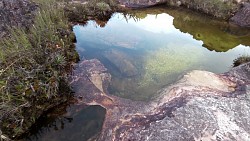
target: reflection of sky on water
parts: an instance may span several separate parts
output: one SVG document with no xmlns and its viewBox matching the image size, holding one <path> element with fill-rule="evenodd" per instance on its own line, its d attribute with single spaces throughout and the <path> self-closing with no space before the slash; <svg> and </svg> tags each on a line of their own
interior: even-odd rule
<svg viewBox="0 0 250 141">
<path fill-rule="evenodd" d="M 155 33 L 166 33 L 164 34 L 176 32 L 177 29 L 174 27 L 173 22 L 173 17 L 167 14 L 163 13 L 164 14 L 152 15 L 148 14 L 145 18 L 138 21 L 132 20 L 134 19 L 130 19 L 129 18 L 128 23 L 135 25 L 138 28 L 149 31 Z M 116 15 L 115 16 L 116 18 Z"/>
<path fill-rule="evenodd" d="M 123 47 L 132 49 L 139 48 L 149 48 L 162 46 L 167 44 L 171 42 L 182 42 L 182 43 L 186 42 L 189 44 L 191 43 L 197 45 L 197 42 L 201 47 L 202 42 L 196 40 L 189 34 L 180 32 L 179 29 L 176 29 L 173 24 L 173 17 L 165 13 L 156 15 L 148 15 L 144 19 L 136 20 L 132 18 L 127 19 L 121 14 L 117 13 L 112 17 L 104 28 L 99 27 L 94 21 L 89 21 L 86 26 L 75 26 L 74 31 L 77 35 L 78 40 L 78 45 L 85 44 L 89 44 L 89 46 L 97 46 L 101 44 L 106 46 L 110 46 Z"/>
<path fill-rule="evenodd" d="M 220 25 L 208 26 L 203 27 L 204 25 L 208 25 L 210 23 L 201 23 L 206 20 L 201 20 L 199 24 L 201 26 L 189 25 L 187 24 L 194 24 L 190 21 L 179 24 L 179 27 L 187 27 L 187 29 L 177 29 L 174 24 L 178 22 L 171 16 L 165 13 L 155 15 L 149 14 L 142 19 L 130 18 L 126 17 L 122 14 L 116 13 L 112 17 L 108 22 L 105 27 L 101 28 L 93 21 L 89 21 L 87 25 L 83 26 L 74 26 L 74 31 L 77 38 L 77 49 L 81 57 L 89 59 L 94 58 L 98 58 L 109 70 L 112 75 L 112 81 L 111 85 L 113 94 L 119 95 L 127 98 L 143 100 L 151 97 L 153 93 L 161 88 L 174 82 L 177 77 L 191 70 L 205 70 L 220 73 L 228 71 L 232 66 L 233 60 L 242 55 L 250 54 L 250 48 L 241 44 L 232 49 L 226 48 L 227 52 L 210 51 L 220 45 L 231 47 L 231 43 L 238 44 L 235 40 L 238 37 L 222 31 L 220 31 Z M 205 48 L 202 39 L 206 39 L 206 43 L 210 43 L 212 48 Z M 201 34 L 203 38 L 197 40 L 193 37 L 197 34 Z M 138 75 L 130 75 L 137 71 L 139 71 Z M 219 33 L 216 37 L 212 36 L 213 33 Z M 226 44 L 228 40 L 230 40 L 230 44 Z M 190 19 L 193 18 L 189 14 Z M 202 30 L 207 27 L 209 29 Z M 192 28 L 189 33 L 189 28 Z"/>
<path fill-rule="evenodd" d="M 99 27 L 94 21 L 89 21 L 86 26 L 74 26 L 74 32 L 76 33 L 78 41 L 77 45 L 78 51 L 81 47 L 86 48 L 94 47 L 92 48 L 99 48 L 108 49 L 113 47 L 133 49 L 153 49 L 165 47 L 178 48 L 181 46 L 188 46 L 189 49 L 194 49 L 202 51 L 206 55 L 200 61 L 208 60 L 204 66 L 208 66 L 210 67 L 202 67 L 198 69 L 206 69 L 210 71 L 219 72 L 224 72 L 228 70 L 231 66 L 233 60 L 239 56 L 246 54 L 250 54 L 249 48 L 243 45 L 239 45 L 236 47 L 225 52 L 218 53 L 214 51 L 210 51 L 202 46 L 204 42 L 194 39 L 192 35 L 182 32 L 173 25 L 173 17 L 165 13 L 155 15 L 149 14 L 143 19 L 125 18 L 124 15 L 118 13 L 113 15 L 104 28 Z M 218 65 L 222 67 L 216 68 L 211 66 L 216 66 Z M 222 63 L 220 65 L 217 63 Z"/>
</svg>

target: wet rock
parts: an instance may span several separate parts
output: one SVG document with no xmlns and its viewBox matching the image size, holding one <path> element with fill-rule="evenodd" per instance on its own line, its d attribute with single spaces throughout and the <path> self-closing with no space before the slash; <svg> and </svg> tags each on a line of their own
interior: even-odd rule
<svg viewBox="0 0 250 141">
<path fill-rule="evenodd" d="M 104 74 L 108 75 L 104 70 L 98 68 L 105 68 L 99 61 L 95 60 L 84 61 L 84 66 L 96 68 L 94 69 L 86 69 L 86 67 L 79 67 L 79 74 L 73 79 L 72 83 L 77 95 L 83 98 L 78 102 L 93 105 L 102 105 L 107 111 L 102 131 L 98 139 L 99 141 L 122 140 L 143 140 L 160 141 L 177 140 L 181 141 L 202 140 L 216 140 L 220 141 L 237 140 L 246 141 L 250 140 L 250 102 L 248 98 L 249 93 L 250 75 L 250 63 L 237 67 L 226 73 L 222 74 L 216 74 L 204 71 L 193 71 L 187 74 L 177 82 L 171 86 L 162 89 L 158 98 L 150 102 L 141 102 L 124 99 L 110 95 L 99 90 L 95 87 L 94 82 L 90 80 L 92 70 L 99 75 Z M 95 88 L 85 94 L 86 87 L 91 87 Z M 102 83 L 109 83 L 103 79 Z M 104 90 L 107 86 L 105 84 Z"/>
<path fill-rule="evenodd" d="M 240 26 L 249 27 L 250 27 L 250 3 L 245 3 L 243 7 L 244 8 L 242 8 L 229 20 L 236 24 Z"/>
<path fill-rule="evenodd" d="M 35 14 L 37 7 L 37 5 L 29 0 L 0 0 L 0 38 L 4 37 L 9 35 L 8 27 L 18 27 L 18 28 L 22 27 L 26 28 L 30 27 L 33 22 L 34 16 L 35 18 Z"/>
<path fill-rule="evenodd" d="M 91 93 L 94 91 L 97 91 L 103 93 L 107 93 L 107 88 L 111 80 L 111 77 L 109 73 L 107 73 L 107 69 L 101 64 L 99 60 L 95 59 L 91 60 L 85 60 L 78 64 L 80 65 L 76 66 L 76 70 L 72 73 L 74 73 L 74 75 L 71 79 L 73 84 L 71 84 L 75 87 L 77 87 L 80 85 L 84 85 L 83 89 L 84 88 L 86 87 L 85 91 Z M 75 81 L 79 82 L 81 83 L 75 83 Z M 76 84 L 76 86 L 73 85 L 74 84 Z"/>
<path fill-rule="evenodd" d="M 118 0 L 120 3 L 121 4 L 125 6 L 125 7 L 136 8 L 147 7 L 152 6 L 163 3 L 167 2 L 169 0 L 132 0 L 134 1 L 126 0 Z"/>
</svg>

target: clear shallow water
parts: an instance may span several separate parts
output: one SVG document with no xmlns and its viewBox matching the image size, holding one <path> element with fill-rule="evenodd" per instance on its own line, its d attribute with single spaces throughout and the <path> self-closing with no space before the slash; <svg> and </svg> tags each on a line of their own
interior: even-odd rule
<svg viewBox="0 0 250 141">
<path fill-rule="evenodd" d="M 107 22 L 103 21 L 89 21 L 87 25 L 83 26 L 78 25 L 74 27 L 74 31 L 77 37 L 77 50 L 82 58 L 98 58 L 108 69 L 112 76 L 112 82 L 109 88 L 110 93 L 119 96 L 136 100 L 148 100 L 155 96 L 156 92 L 165 86 L 171 84 L 187 72 L 191 70 L 198 69 L 211 71 L 217 73 L 228 71 L 231 67 L 234 59 L 242 55 L 250 55 L 250 33 L 249 29 L 238 28 L 227 23 L 212 19 L 203 15 L 191 12 L 187 10 L 178 10 L 163 8 L 152 8 L 141 10 L 131 11 L 130 15 L 116 14 Z M 49 114 L 42 118 L 43 119 L 32 132 L 31 135 L 23 140 L 30 141 L 85 141 L 99 133 L 105 116 L 105 109 L 99 106 L 91 106 L 87 107 L 74 105 L 64 105 L 57 108 Z"/>
<path fill-rule="evenodd" d="M 112 18 L 104 25 L 99 26 L 97 21 L 89 21 L 86 26 L 77 25 L 73 27 L 77 38 L 77 50 L 82 58 L 90 59 L 97 58 L 107 67 L 112 76 L 112 81 L 109 90 L 111 94 L 135 100 L 148 100 L 154 96 L 158 90 L 165 86 L 170 84 L 177 80 L 182 74 L 195 69 L 211 71 L 217 73 L 227 72 L 231 67 L 234 59 L 242 55 L 250 54 L 250 38 L 249 31 L 245 29 L 241 29 L 220 21 L 212 19 L 203 15 L 199 15 L 186 10 L 178 10 L 162 8 L 133 11 L 127 15 L 119 13 L 114 14 Z"/>
</svg>

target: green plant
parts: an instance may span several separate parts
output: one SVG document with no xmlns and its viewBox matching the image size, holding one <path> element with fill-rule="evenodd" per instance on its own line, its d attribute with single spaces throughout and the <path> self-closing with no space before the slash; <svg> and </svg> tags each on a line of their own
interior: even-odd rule
<svg viewBox="0 0 250 141">
<path fill-rule="evenodd" d="M 0 102 L 0 120 L 1 128 L 4 133 L 13 137 L 20 135 L 30 127 L 41 114 L 42 112 L 56 104 L 62 102 L 68 93 L 60 93 L 60 86 L 63 83 L 67 83 L 66 73 L 66 68 L 75 57 L 75 51 L 72 42 L 72 37 L 71 30 L 63 9 L 60 5 L 57 4 L 55 0 L 35 0 L 39 5 L 39 9 L 34 20 L 34 24 L 28 31 L 10 26 L 11 37 L 3 39 L 0 42 Z"/>
<path fill-rule="evenodd" d="M 65 6 L 65 10 L 68 16 L 70 21 L 77 22 L 84 22 L 88 19 L 91 18 L 95 18 L 103 20 L 105 20 L 109 19 L 112 14 L 117 8 L 118 6 L 117 1 L 113 0 L 90 0 L 92 1 L 88 1 L 87 4 L 81 5 L 80 3 L 80 5 L 76 3 L 69 3 Z"/>
<path fill-rule="evenodd" d="M 243 55 L 237 58 L 233 61 L 233 67 L 239 66 L 239 65 L 250 62 L 250 56 L 248 55 Z"/>
</svg>

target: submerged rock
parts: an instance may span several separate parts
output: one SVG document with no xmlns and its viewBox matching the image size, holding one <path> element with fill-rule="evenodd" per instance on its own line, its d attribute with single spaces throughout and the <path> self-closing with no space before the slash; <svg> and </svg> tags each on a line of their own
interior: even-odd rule
<svg viewBox="0 0 250 141">
<path fill-rule="evenodd" d="M 131 58 L 126 54 L 120 51 L 116 50 L 112 49 L 114 50 L 107 51 L 104 55 L 107 60 L 118 69 L 121 74 L 125 76 L 131 77 L 137 75 L 139 74 L 137 73 L 139 73 L 137 69 L 133 63 L 133 58 Z"/>
<path fill-rule="evenodd" d="M 161 141 L 178 140 L 182 141 L 201 140 L 216 140 L 220 141 L 237 140 L 246 141 L 250 140 L 250 93 L 249 89 L 250 85 L 250 63 L 237 67 L 226 73 L 222 74 L 216 74 L 204 71 L 193 71 L 183 76 L 184 77 L 174 84 L 161 90 L 159 97 L 150 102 L 141 102 L 124 99 L 115 96 L 109 95 L 106 90 L 111 77 L 106 71 L 105 67 L 97 60 L 84 60 L 76 70 L 72 81 L 72 85 L 75 90 L 78 97 L 78 104 L 100 105 L 106 109 L 106 116 L 101 134 L 97 140 L 103 141 L 118 140 L 143 140 Z M 101 77 L 98 82 L 92 79 L 94 77 Z M 101 84 L 102 89 L 99 88 Z"/>
</svg>

